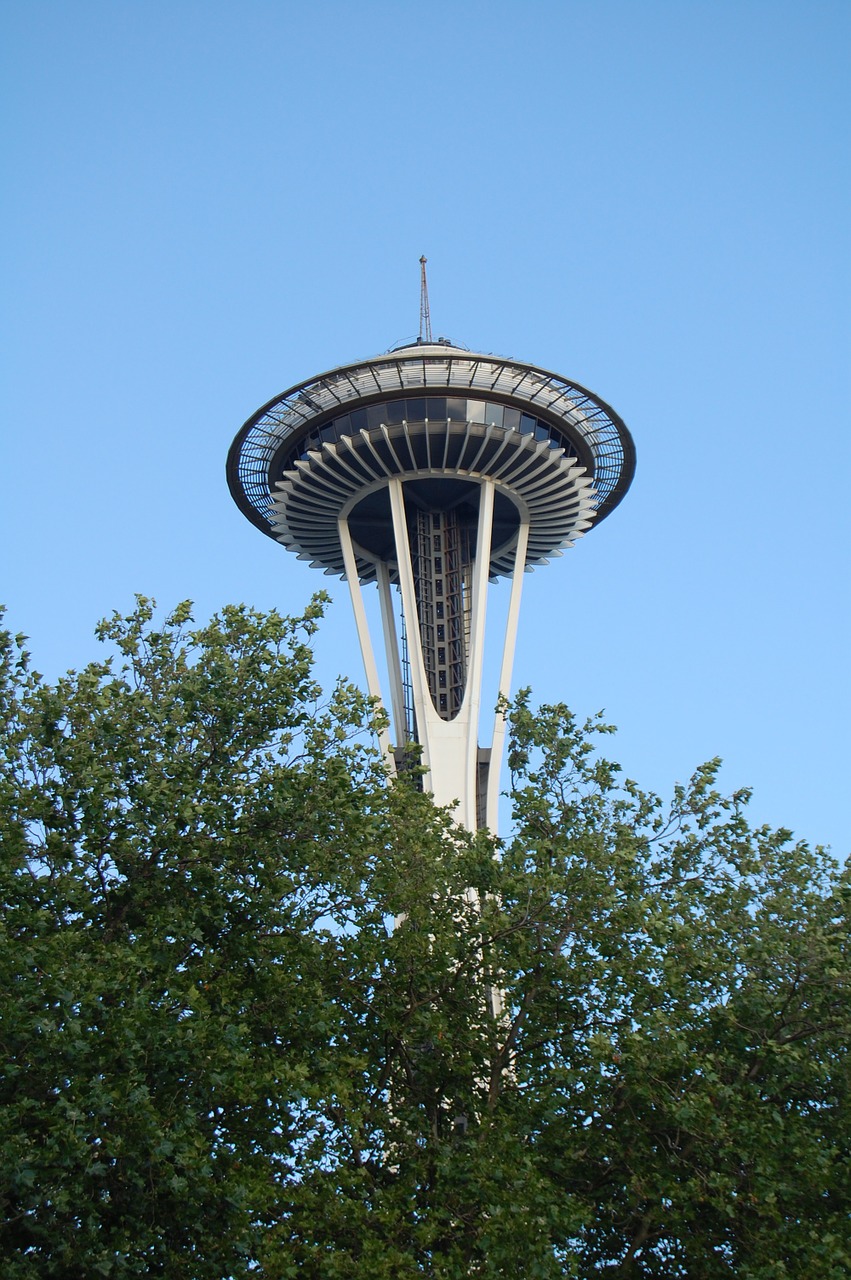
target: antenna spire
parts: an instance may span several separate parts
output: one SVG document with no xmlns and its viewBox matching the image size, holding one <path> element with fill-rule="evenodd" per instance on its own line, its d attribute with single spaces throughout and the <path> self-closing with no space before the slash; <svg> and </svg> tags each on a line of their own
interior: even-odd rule
<svg viewBox="0 0 851 1280">
<path fill-rule="evenodd" d="M 421 274 L 420 318 L 419 339 L 420 343 L 431 344 L 433 340 L 431 326 L 426 269 L 427 258 L 423 255 L 420 259 Z"/>
</svg>

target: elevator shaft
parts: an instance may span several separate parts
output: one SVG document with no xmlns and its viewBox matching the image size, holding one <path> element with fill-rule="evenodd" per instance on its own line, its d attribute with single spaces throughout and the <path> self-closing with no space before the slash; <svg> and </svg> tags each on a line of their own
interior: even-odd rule
<svg viewBox="0 0 851 1280">
<path fill-rule="evenodd" d="M 470 529 L 461 522 L 456 511 L 425 511 L 417 508 L 410 528 L 412 565 L 422 653 L 431 700 L 440 717 L 448 721 L 454 719 L 461 709 L 467 684 L 470 636 L 471 576 Z"/>
</svg>

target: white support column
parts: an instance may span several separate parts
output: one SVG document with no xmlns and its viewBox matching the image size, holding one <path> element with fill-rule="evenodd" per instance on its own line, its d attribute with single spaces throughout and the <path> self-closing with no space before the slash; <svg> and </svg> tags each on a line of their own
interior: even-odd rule
<svg viewBox="0 0 851 1280">
<path fill-rule="evenodd" d="M 472 797 L 473 807 L 472 821 L 474 830 L 476 823 L 476 802 L 478 787 L 478 730 L 480 714 L 484 656 L 484 646 L 495 487 L 493 481 L 487 477 L 481 484 L 475 560 L 473 566 L 470 638 L 467 673 L 467 686 L 461 712 L 467 724 L 467 735 L 465 769 L 467 795 Z"/>
<path fill-rule="evenodd" d="M 338 528 L 347 582 L 349 587 L 361 652 L 370 696 L 376 699 L 379 703 L 383 702 L 377 666 L 371 641 L 352 541 L 347 519 L 341 516 L 338 520 Z M 395 772 L 395 761 L 391 750 L 388 731 L 384 729 L 379 734 L 379 745 L 391 770 Z"/>
<path fill-rule="evenodd" d="M 455 819 L 472 831 L 477 828 L 478 770 L 478 735 L 481 707 L 487 604 L 495 491 L 494 481 L 485 477 L 481 483 L 475 559 L 472 568 L 470 628 L 465 695 L 458 713 L 452 720 L 443 720 L 433 703 L 424 662 L 411 549 L 401 480 L 391 476 L 388 484 L 400 588 L 406 629 L 415 715 L 425 774 L 424 783 L 440 805 L 456 803 Z M 390 671 L 397 736 L 404 730 L 404 698 L 388 566 L 377 565 L 384 637 Z M 499 687 L 503 695 L 509 691 L 529 530 L 528 516 L 523 518 L 519 528 Z M 486 799 L 486 820 L 491 830 L 496 830 L 500 767 L 505 735 L 504 719 L 496 716 Z"/>
<path fill-rule="evenodd" d="M 396 477 L 390 479 L 388 486 L 391 507 L 397 563 L 405 622 L 415 711 L 420 740 L 423 765 L 430 770 L 432 766 L 432 746 L 430 733 L 432 704 L 426 678 L 416 603 L 415 588 L 404 501 L 402 482 Z"/>
<path fill-rule="evenodd" d="M 516 642 L 523 581 L 529 536 L 529 516 L 523 516 L 518 532 L 516 549 L 498 690 L 499 698 L 509 697 Z M 505 716 L 497 709 L 494 723 L 488 779 L 486 809 L 486 823 L 491 832 L 496 833 L 498 825 L 499 784 L 506 732 Z"/>
<path fill-rule="evenodd" d="M 395 745 L 400 748 L 404 746 L 407 738 L 407 728 L 399 644 L 393 607 L 389 569 L 384 562 L 378 561 L 376 565 L 377 581 L 381 610 L 383 636 L 387 658 L 391 698 L 395 730 Z"/>
<path fill-rule="evenodd" d="M 428 771 L 423 782 L 441 806 L 457 802 L 456 821 L 473 831 L 477 825 L 477 764 L 478 714 L 480 709 L 488 573 L 489 569 L 494 487 L 487 479 L 482 484 L 476 561 L 473 572 L 470 639 L 465 696 L 458 714 L 451 720 L 444 720 L 434 706 L 424 664 L 412 562 L 401 481 L 394 478 L 389 483 L 399 577 L 405 621 L 418 733 L 422 754 L 422 762 Z"/>
</svg>

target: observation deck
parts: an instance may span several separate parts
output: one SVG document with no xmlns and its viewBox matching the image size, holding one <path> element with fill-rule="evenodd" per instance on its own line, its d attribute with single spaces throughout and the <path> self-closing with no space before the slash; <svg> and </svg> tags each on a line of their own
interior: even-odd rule
<svg viewBox="0 0 851 1280">
<path fill-rule="evenodd" d="M 346 576 L 336 521 L 341 513 L 349 518 L 361 582 L 375 580 L 375 562 L 392 556 L 392 524 L 386 488 L 389 475 L 404 479 L 407 498 L 422 509 L 469 508 L 469 524 L 475 504 L 473 491 L 484 476 L 497 483 L 489 573 L 491 578 L 513 573 L 517 529 L 522 514 L 530 519 L 525 568 L 544 562 L 608 515 L 621 500 L 634 476 L 635 452 L 631 436 L 620 417 L 594 393 L 554 373 L 518 361 L 469 351 L 442 341 L 403 347 L 376 358 L 335 368 L 285 391 L 258 410 L 239 431 L 228 456 L 227 477 L 233 499 L 251 522 L 300 556 L 333 575 Z"/>
</svg>

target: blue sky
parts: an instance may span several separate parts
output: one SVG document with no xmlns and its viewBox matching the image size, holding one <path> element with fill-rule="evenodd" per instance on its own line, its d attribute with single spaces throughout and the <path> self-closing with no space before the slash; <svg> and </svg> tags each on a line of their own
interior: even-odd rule
<svg viewBox="0 0 851 1280">
<path fill-rule="evenodd" d="M 726 786 L 754 786 L 753 816 L 849 851 L 849 625 L 849 4 L 743 0 L 585 0 L 579 3 L 391 3 L 28 0 L 3 7 L 4 210 L 3 590 L 13 626 L 29 633 L 38 668 L 51 676 L 96 657 L 95 621 L 144 592 L 166 607 L 191 596 L 201 619 L 229 600 L 296 611 L 319 586 L 335 595 L 318 654 L 323 679 L 361 671 L 345 590 L 294 559 L 248 524 L 229 500 L 223 459 L 234 433 L 254 409 L 290 384 L 416 335 L 419 254 L 428 254 L 434 329 L 471 347 L 533 361 L 593 388 L 625 418 L 638 444 L 637 479 L 620 509 L 564 557 L 527 578 L 515 681 L 585 713 L 604 708 L 621 731 L 613 752 L 638 781 L 665 792 L 707 756 L 723 755 Z"/>
</svg>

